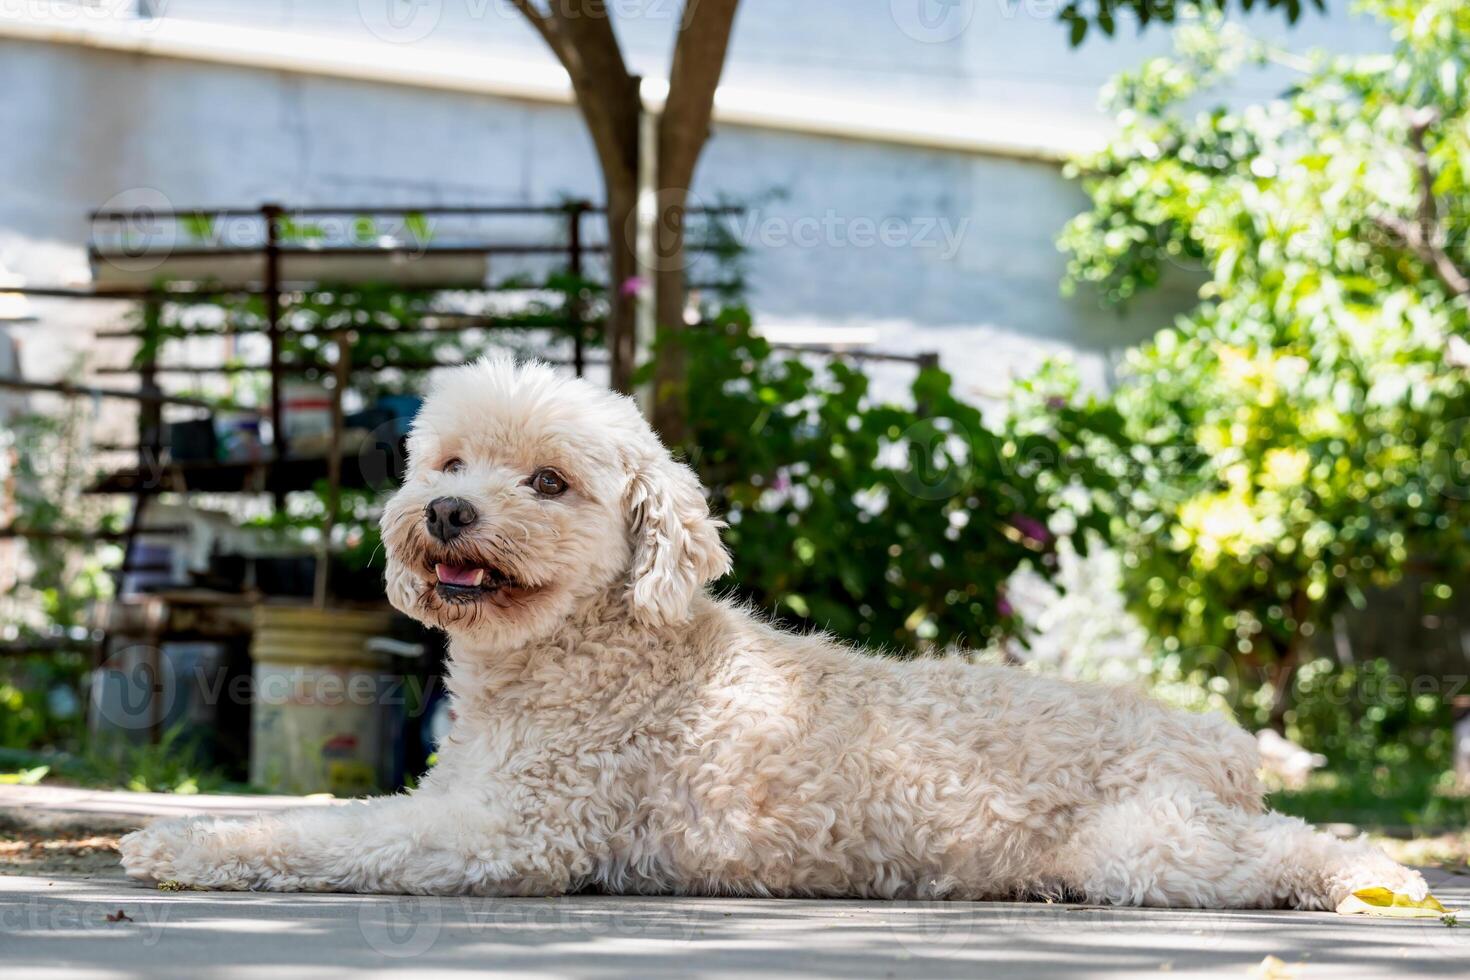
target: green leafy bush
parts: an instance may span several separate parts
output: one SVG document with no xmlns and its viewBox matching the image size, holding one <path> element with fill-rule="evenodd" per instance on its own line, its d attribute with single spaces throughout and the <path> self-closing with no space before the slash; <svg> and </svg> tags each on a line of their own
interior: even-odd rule
<svg viewBox="0 0 1470 980">
<path fill-rule="evenodd" d="M 1293 734 L 1323 752 L 1336 768 L 1364 771 L 1382 767 L 1397 768 L 1419 758 L 1447 768 L 1452 756 L 1452 737 L 1448 708 L 1438 685 L 1422 683 L 1426 679 L 1407 677 L 1382 657 L 1359 664 L 1340 665 L 1323 657 L 1304 664 L 1295 676 L 1292 721 Z"/>
<path fill-rule="evenodd" d="M 1439 828 L 1465 824 L 1470 817 L 1470 798 L 1458 784 L 1453 771 L 1453 735 L 1446 693 L 1459 687 L 1459 680 L 1443 686 L 1436 678 L 1409 675 L 1383 657 L 1349 665 L 1320 657 L 1304 663 L 1295 674 L 1286 735 L 1324 755 L 1328 764 L 1300 790 L 1273 796 L 1273 807 L 1316 821 L 1345 821 L 1364 826 L 1417 826 Z"/>
<path fill-rule="evenodd" d="M 1046 493 L 1032 471 L 1034 459 L 1054 460 L 1058 449 L 1040 435 L 1005 437 L 988 429 L 978 410 L 954 397 L 949 376 L 934 366 L 919 370 L 912 385 L 913 405 L 881 403 L 870 397 L 867 375 L 838 359 L 818 370 L 798 357 L 777 357 L 765 341 L 751 333 L 748 314 L 736 308 L 662 342 L 687 344 L 690 443 L 685 451 L 713 493 L 713 507 L 731 523 L 726 536 L 737 562 L 728 583 L 756 605 L 788 620 L 904 654 L 956 643 L 974 647 L 1018 633 L 1019 625 L 1004 595 L 1006 579 L 1027 562 L 1048 570 L 1054 561 Z"/>
<path fill-rule="evenodd" d="M 1063 233 L 1072 286 L 1089 283 L 1110 304 L 1122 303 L 1170 275 L 1203 274 L 1199 307 L 1129 356 L 1123 381 L 1097 432 L 1075 434 L 1108 459 L 1106 491 L 1135 613 L 1173 650 L 1223 653 L 1244 687 L 1269 684 L 1264 721 L 1288 721 L 1292 676 L 1335 611 L 1398 579 L 1412 560 L 1431 565 L 1435 595 L 1448 597 L 1452 573 L 1467 557 L 1463 504 L 1470 495 L 1470 450 L 1464 438 L 1470 402 L 1466 363 L 1467 298 L 1457 275 L 1467 268 L 1470 186 L 1470 7 L 1447 0 L 1413 3 L 1376 0 L 1366 5 L 1393 25 L 1397 46 L 1386 56 L 1292 59 L 1213 19 L 1180 30 L 1177 56 L 1154 60 L 1116 82 L 1111 93 L 1121 129 L 1109 149 L 1072 167 L 1094 204 Z M 1285 63 L 1301 77 L 1281 99 L 1243 109 L 1199 108 L 1213 84 L 1255 64 Z"/>
</svg>

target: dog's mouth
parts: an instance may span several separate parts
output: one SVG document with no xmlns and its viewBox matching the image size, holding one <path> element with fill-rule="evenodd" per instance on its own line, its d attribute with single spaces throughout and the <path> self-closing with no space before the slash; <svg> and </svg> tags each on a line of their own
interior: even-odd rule
<svg viewBox="0 0 1470 980">
<path fill-rule="evenodd" d="M 460 603 L 487 600 L 499 605 L 506 606 L 524 599 L 538 591 L 541 587 L 521 582 L 496 566 L 469 565 L 436 561 L 432 566 L 435 593 L 446 601 Z"/>
</svg>

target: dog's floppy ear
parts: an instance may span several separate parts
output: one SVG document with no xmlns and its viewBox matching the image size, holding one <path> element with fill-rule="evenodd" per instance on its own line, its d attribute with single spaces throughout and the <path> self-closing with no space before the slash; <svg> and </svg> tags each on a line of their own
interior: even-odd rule
<svg viewBox="0 0 1470 980">
<path fill-rule="evenodd" d="M 693 597 L 702 585 L 725 574 L 730 568 L 730 557 L 720 541 L 719 530 L 726 525 L 712 517 L 695 473 L 663 452 L 636 467 L 627 491 L 627 507 L 634 540 L 628 590 L 635 616 L 652 625 L 677 622 L 686 617 Z"/>
</svg>

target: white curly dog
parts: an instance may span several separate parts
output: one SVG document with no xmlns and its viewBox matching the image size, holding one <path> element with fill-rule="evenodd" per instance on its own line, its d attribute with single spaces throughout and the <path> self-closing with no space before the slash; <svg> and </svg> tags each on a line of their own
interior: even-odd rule
<svg viewBox="0 0 1470 980">
<path fill-rule="evenodd" d="M 200 819 L 159 822 L 122 839 L 122 862 L 130 875 L 203 888 L 541 896 L 591 888 L 620 893 L 978 899 L 1050 898 L 1149 906 L 1332 908 L 1354 889 L 1377 885 L 1422 898 L 1424 881 L 1365 842 L 1343 842 L 1263 807 L 1253 740 L 1223 718 L 1172 711 L 1128 690 L 1056 681 L 1016 667 L 976 664 L 958 656 L 904 662 L 862 653 L 824 636 L 787 633 L 703 589 L 730 566 L 695 474 L 668 454 L 630 400 L 540 366 L 493 359 L 449 372 L 433 389 L 410 435 L 409 474 L 383 515 L 388 599 L 404 613 L 449 632 L 455 722 L 421 787 L 405 795 L 239 820 Z"/>
</svg>

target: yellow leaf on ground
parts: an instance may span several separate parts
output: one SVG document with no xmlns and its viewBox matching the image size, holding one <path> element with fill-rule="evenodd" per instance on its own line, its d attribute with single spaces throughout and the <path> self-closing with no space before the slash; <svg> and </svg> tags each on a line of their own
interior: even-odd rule
<svg viewBox="0 0 1470 980">
<path fill-rule="evenodd" d="M 1431 895 L 1426 895 L 1424 899 L 1416 900 L 1385 887 L 1373 887 L 1357 890 L 1339 904 L 1336 911 L 1340 914 L 1356 914 L 1380 917 L 1407 918 L 1437 918 L 1447 913 L 1447 909 Z"/>
<path fill-rule="evenodd" d="M 1261 963 L 1249 970 L 1248 974 L 1261 980 L 1295 980 L 1303 968 L 1303 964 L 1287 964 L 1275 956 L 1267 956 L 1263 959 Z"/>
</svg>

